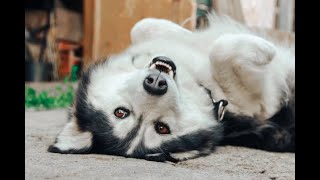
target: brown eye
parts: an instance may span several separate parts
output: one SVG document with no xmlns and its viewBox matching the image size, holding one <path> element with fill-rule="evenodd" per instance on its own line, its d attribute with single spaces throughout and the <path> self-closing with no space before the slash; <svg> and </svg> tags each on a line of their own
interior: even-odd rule
<svg viewBox="0 0 320 180">
<path fill-rule="evenodd" d="M 168 126 L 165 124 L 161 122 L 157 122 L 155 126 L 155 129 L 158 134 L 170 134 L 170 130 Z"/>
<path fill-rule="evenodd" d="M 128 109 L 122 107 L 118 107 L 120 108 L 115 109 L 114 114 L 117 118 L 123 119 L 129 116 L 130 112 Z"/>
</svg>

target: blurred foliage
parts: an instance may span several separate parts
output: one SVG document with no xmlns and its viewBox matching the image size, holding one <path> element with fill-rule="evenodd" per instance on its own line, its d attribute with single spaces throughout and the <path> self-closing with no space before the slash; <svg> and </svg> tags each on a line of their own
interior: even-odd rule
<svg viewBox="0 0 320 180">
<path fill-rule="evenodd" d="M 37 110 L 48 109 L 63 108 L 68 107 L 72 104 L 74 96 L 74 89 L 72 85 L 72 84 L 68 78 L 67 77 L 62 85 L 58 85 L 55 89 L 48 90 L 44 90 L 40 92 L 38 92 L 34 89 L 30 87 L 26 86 L 25 89 L 25 108 L 34 108 Z"/>
</svg>

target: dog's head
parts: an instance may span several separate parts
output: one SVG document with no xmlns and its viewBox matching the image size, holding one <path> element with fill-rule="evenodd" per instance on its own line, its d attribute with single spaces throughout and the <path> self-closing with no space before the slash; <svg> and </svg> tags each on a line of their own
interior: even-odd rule
<svg viewBox="0 0 320 180">
<path fill-rule="evenodd" d="M 202 68 L 197 62 L 204 58 L 200 52 L 171 40 L 159 39 L 136 43 L 130 48 L 121 54 L 112 56 L 106 61 L 90 66 L 83 74 L 76 95 L 75 101 L 71 109 L 70 120 L 58 136 L 54 145 L 50 146 L 49 151 L 63 153 L 85 153 L 90 152 L 117 155 L 159 161 L 175 161 L 210 153 L 221 138 L 221 130 L 215 112 L 215 108 L 210 95 L 202 85 L 200 76 L 196 76 L 197 73 L 205 73 L 205 76 L 210 76 L 210 71 L 200 72 Z M 209 66 L 202 62 L 201 66 Z"/>
</svg>

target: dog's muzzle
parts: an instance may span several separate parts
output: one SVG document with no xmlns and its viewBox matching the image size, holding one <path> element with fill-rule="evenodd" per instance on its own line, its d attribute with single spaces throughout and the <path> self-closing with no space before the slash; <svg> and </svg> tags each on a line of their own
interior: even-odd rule
<svg viewBox="0 0 320 180">
<path fill-rule="evenodd" d="M 167 74 L 171 77 L 174 78 L 176 74 L 176 67 L 172 60 L 164 56 L 159 56 L 155 58 L 154 58 L 150 64 L 148 68 L 152 70 L 150 74 L 144 79 L 143 84 L 144 89 L 151 95 L 155 95 L 159 96 L 163 95 L 167 92 L 168 86 L 166 78 L 163 75 L 163 73 Z"/>
</svg>

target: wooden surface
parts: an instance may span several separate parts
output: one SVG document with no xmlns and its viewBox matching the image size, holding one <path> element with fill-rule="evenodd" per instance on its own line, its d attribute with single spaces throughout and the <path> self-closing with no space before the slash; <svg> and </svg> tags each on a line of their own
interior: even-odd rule
<svg viewBox="0 0 320 180">
<path fill-rule="evenodd" d="M 109 0 L 84 0 L 84 26 L 85 31 L 84 44 L 84 62 L 85 66 L 96 59 L 121 52 L 129 46 L 130 42 L 130 30 L 136 22 L 146 17 L 152 17 L 169 19 L 179 24 L 181 24 L 187 19 L 195 15 L 195 10 L 196 6 L 193 0 L 163 0 L 159 1 L 153 0 L 123 0 L 119 1 Z M 192 30 L 195 26 L 194 21 L 190 21 L 183 26 Z"/>
<path fill-rule="evenodd" d="M 294 25 L 295 11 L 294 13 L 295 5 L 295 1 L 293 0 L 279 0 L 279 4 L 278 11 L 276 28 L 277 28 L 284 31 L 290 31 L 294 30 Z"/>
<path fill-rule="evenodd" d="M 83 45 L 83 57 L 84 65 L 88 64 L 91 60 L 93 51 L 93 27 L 94 17 L 93 19 L 94 12 L 94 0 L 84 0 L 84 10 L 83 14 L 84 24 L 83 30 L 84 28 Z"/>
<path fill-rule="evenodd" d="M 275 28 L 276 10 L 276 0 L 269 0 L 265 1 L 257 0 L 241 0 L 242 9 L 245 22 L 248 26 L 262 28 L 273 29 Z"/>
<path fill-rule="evenodd" d="M 240 0 L 214 0 L 213 3 L 213 8 L 215 12 L 222 15 L 222 14 L 227 15 L 240 22 L 244 22 L 244 18 L 242 10 L 242 6 Z"/>
<path fill-rule="evenodd" d="M 294 45 L 295 43 L 295 33 L 293 32 L 284 31 L 274 30 L 266 29 L 265 32 L 267 32 L 268 35 L 273 38 L 280 42 L 282 42 Z"/>
<path fill-rule="evenodd" d="M 136 22 L 146 17 L 152 17 L 169 19 L 179 24 L 181 24 L 187 19 L 195 16 L 196 10 L 196 6 L 195 1 L 191 0 L 132 0 L 123 0 L 119 1 L 109 0 L 84 0 L 84 68 L 90 63 L 107 56 L 121 52 L 129 46 L 130 42 L 130 30 Z M 213 3 L 214 10 L 219 14 L 225 14 L 241 22 L 245 23 L 245 19 L 242 6 L 240 0 L 215 0 Z M 274 32 L 270 29 L 271 35 L 279 39 L 294 42 L 294 36 L 292 33 L 280 32 Z M 196 21 L 192 20 L 184 25 L 187 29 L 194 30 L 195 22 Z M 260 28 L 269 28 L 267 27 L 257 26 Z"/>
<path fill-rule="evenodd" d="M 56 27 L 55 25 L 56 31 L 56 39 L 68 40 L 69 41 L 80 43 L 82 40 L 83 30 L 82 23 L 82 18 L 81 14 L 67 9 L 60 7 L 55 9 L 55 14 L 56 16 L 55 21 Z"/>
</svg>

